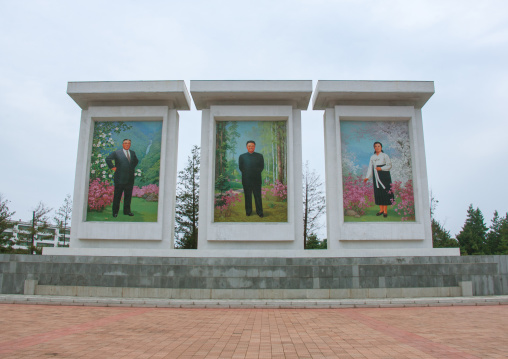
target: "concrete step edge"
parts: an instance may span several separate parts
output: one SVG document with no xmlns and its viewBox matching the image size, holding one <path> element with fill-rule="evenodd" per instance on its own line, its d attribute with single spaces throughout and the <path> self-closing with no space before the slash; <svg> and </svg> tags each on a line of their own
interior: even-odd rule
<svg viewBox="0 0 508 359">
<path fill-rule="evenodd" d="M 372 308 L 395 307 L 422 307 L 459 306 L 468 305 L 472 306 L 495 305 L 508 305 L 508 296 L 455 297 L 417 298 L 356 299 L 319 300 L 313 299 L 298 300 L 294 299 L 282 300 L 250 299 L 222 300 L 170 299 L 138 298 L 79 297 L 28 295 L 0 294 L 0 304 L 51 305 L 103 306 L 148 307 L 199 308 L 249 308 L 253 309 L 266 308 L 280 309 L 287 308 L 329 309 L 338 308 Z"/>
</svg>

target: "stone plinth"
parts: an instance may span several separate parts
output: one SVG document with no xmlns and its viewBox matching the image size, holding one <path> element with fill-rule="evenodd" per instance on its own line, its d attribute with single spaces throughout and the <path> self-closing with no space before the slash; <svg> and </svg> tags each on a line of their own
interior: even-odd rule
<svg viewBox="0 0 508 359">
<path fill-rule="evenodd" d="M 46 256 L 14 255 L 0 254 L 0 294 L 30 294 L 84 296 L 149 297 L 186 299 L 327 299 L 354 298 L 435 297 L 470 295 L 479 296 L 508 294 L 508 256 L 422 257 L 336 258 L 210 258 L 138 257 Z"/>
</svg>

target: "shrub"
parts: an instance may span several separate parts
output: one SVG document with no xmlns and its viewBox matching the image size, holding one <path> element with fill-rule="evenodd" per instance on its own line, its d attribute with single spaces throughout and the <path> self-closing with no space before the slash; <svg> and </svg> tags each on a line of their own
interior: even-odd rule
<svg viewBox="0 0 508 359">
<path fill-rule="evenodd" d="M 158 199 L 159 192 L 159 188 L 158 186 L 154 184 L 149 184 L 151 185 L 144 186 L 141 188 L 137 187 L 139 186 L 134 186 L 133 191 L 133 197 L 143 198 L 144 199 L 151 202 L 152 201 L 157 201 Z"/>
<path fill-rule="evenodd" d="M 281 182 L 277 180 L 273 185 L 271 191 L 273 196 L 277 198 L 278 201 L 286 201 L 287 199 L 287 185 L 286 185 Z"/>
<path fill-rule="evenodd" d="M 219 210 L 221 216 L 226 217 L 231 217 L 232 209 L 236 204 L 236 202 L 241 202 L 241 198 L 239 193 L 235 193 L 233 190 L 229 190 L 222 195 L 215 199 L 215 208 Z"/>
<path fill-rule="evenodd" d="M 277 181 L 273 184 L 262 188 L 262 196 L 268 200 L 272 200 L 280 202 L 285 202 L 287 199 L 287 185 L 283 184 L 281 181 L 275 180 Z"/>
<path fill-rule="evenodd" d="M 107 206 L 113 202 L 114 192 L 114 186 L 112 186 L 107 182 L 103 182 L 98 178 L 90 181 L 88 197 L 88 206 L 90 210 L 99 212 L 103 210 Z"/>
<path fill-rule="evenodd" d="M 242 183 L 240 182 L 231 181 L 229 182 L 230 188 L 231 189 L 242 189 L 243 187 Z"/>
<path fill-rule="evenodd" d="M 362 176 L 355 176 L 349 175 L 343 178 L 343 201 L 344 211 L 349 209 L 354 211 L 361 215 L 365 214 L 366 209 L 370 207 L 374 201 L 373 185 L 371 181 L 364 182 Z"/>
<path fill-rule="evenodd" d="M 401 181 L 397 181 L 393 182 L 391 186 L 390 193 L 394 194 L 395 199 L 392 200 L 392 204 L 394 211 L 402 217 L 402 221 L 415 220 L 415 215 L 414 198 L 412 180 L 408 180 L 403 186 Z"/>
</svg>

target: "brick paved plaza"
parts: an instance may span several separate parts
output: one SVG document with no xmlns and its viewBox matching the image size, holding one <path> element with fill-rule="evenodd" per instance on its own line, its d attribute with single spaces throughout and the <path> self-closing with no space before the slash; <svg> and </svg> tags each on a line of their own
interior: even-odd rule
<svg viewBox="0 0 508 359">
<path fill-rule="evenodd" d="M 504 358 L 508 357 L 508 305 L 487 306 L 390 308 L 315 309 L 210 309 L 142 308 L 0 304 L 0 358 L 52 357 L 73 358 Z"/>
</svg>

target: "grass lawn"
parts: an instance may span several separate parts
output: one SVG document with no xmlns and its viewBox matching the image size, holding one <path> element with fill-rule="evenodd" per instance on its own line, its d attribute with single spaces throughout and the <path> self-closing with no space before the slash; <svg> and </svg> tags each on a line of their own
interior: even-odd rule
<svg viewBox="0 0 508 359">
<path fill-rule="evenodd" d="M 367 208 L 365 214 L 359 218 L 357 218 L 350 216 L 344 216 L 344 222 L 402 222 L 402 216 L 398 215 L 392 208 L 391 206 L 388 206 L 388 215 L 387 219 L 382 216 L 375 216 L 379 211 L 379 206 L 375 205 L 374 206 Z M 410 220 L 405 222 L 415 222 Z"/>
<path fill-rule="evenodd" d="M 245 202 L 243 193 L 241 193 L 241 202 L 236 202 L 234 208 L 233 206 L 231 216 L 227 217 L 222 217 L 219 210 L 215 209 L 214 212 L 214 222 L 283 222 L 287 222 L 287 202 L 283 202 L 269 201 L 263 198 L 263 213 L 264 217 L 260 218 L 255 212 L 255 204 L 253 198 L 253 212 L 250 216 L 246 216 L 245 211 Z"/>
<path fill-rule="evenodd" d="M 131 209 L 134 216 L 128 216 L 123 214 L 123 200 L 120 204 L 120 210 L 117 218 L 112 217 L 112 204 L 104 208 L 102 212 L 88 211 L 86 221 L 89 222 L 93 221 L 120 222 L 157 222 L 158 202 L 149 202 L 141 198 L 133 197 L 131 204 Z"/>
</svg>

